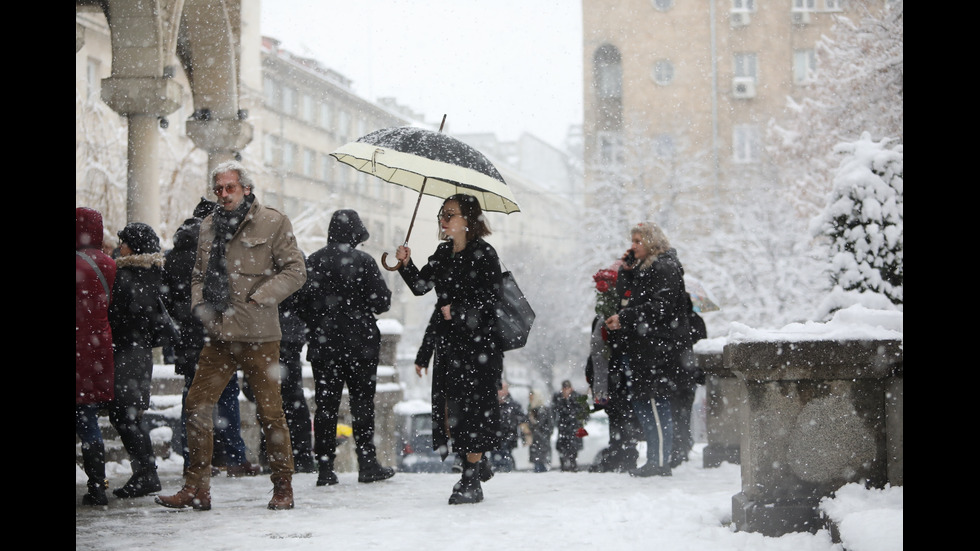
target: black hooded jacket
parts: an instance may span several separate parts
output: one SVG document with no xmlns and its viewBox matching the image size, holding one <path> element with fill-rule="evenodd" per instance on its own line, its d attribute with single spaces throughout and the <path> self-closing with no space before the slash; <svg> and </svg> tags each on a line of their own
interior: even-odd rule
<svg viewBox="0 0 980 551">
<path fill-rule="evenodd" d="M 181 329 L 181 338 L 175 349 L 201 349 L 205 342 L 205 331 L 199 319 L 191 313 L 191 277 L 195 262 L 195 258 L 200 230 L 201 219 L 193 217 L 185 220 L 181 226 L 174 234 L 174 247 L 166 252 L 166 262 L 164 266 L 164 301 L 169 312 Z"/>
<path fill-rule="evenodd" d="M 299 292 L 297 313 L 310 330 L 307 357 L 309 361 L 324 359 L 349 357 L 367 359 L 377 359 L 380 351 L 380 335 L 375 316 L 389 310 L 391 294 L 374 259 L 365 252 L 356 249 L 357 245 L 367 240 L 370 235 L 355 210 L 338 210 L 333 215 L 329 228 L 327 245 L 309 256 L 307 263 L 308 279 Z"/>
</svg>

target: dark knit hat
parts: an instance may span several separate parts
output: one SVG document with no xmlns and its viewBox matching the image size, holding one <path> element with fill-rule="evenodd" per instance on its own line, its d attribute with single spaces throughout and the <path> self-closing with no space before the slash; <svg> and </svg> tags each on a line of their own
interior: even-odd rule
<svg viewBox="0 0 980 551">
<path fill-rule="evenodd" d="M 135 254 L 147 254 L 156 253 L 161 251 L 160 242 L 159 238 L 151 226 L 140 222 L 133 222 L 126 225 L 123 229 L 118 232 L 120 243 L 124 243 L 130 247 Z"/>
<path fill-rule="evenodd" d="M 195 208 L 192 215 L 196 218 L 203 219 L 207 216 L 212 213 L 217 205 L 217 203 L 202 197 L 200 202 Z"/>
</svg>

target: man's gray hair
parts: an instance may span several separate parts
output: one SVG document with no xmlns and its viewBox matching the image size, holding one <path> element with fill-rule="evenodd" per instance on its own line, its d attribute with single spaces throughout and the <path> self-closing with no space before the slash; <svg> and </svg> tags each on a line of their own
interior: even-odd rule
<svg viewBox="0 0 980 551">
<path fill-rule="evenodd" d="M 254 191 L 254 182 L 250 176 L 247 169 L 239 162 L 231 160 L 221 163 L 214 168 L 210 174 L 210 182 L 212 186 L 215 184 L 217 175 L 230 171 L 234 171 L 238 173 L 240 182 L 243 187 Z"/>
</svg>

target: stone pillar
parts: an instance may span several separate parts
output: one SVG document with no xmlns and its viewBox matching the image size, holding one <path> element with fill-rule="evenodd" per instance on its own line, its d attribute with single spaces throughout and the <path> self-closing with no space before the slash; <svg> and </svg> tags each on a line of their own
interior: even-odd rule
<svg viewBox="0 0 980 551">
<path fill-rule="evenodd" d="M 742 481 L 742 491 L 733 497 L 733 520 L 738 530 L 757 532 L 774 537 L 796 531 L 814 532 L 824 526 L 818 510 L 820 499 L 828 496 L 847 483 L 859 482 L 876 488 L 889 483 L 886 398 L 894 375 L 902 371 L 903 353 L 901 341 L 856 341 L 730 342 L 724 349 L 724 363 L 744 384 L 747 405 L 740 448 Z"/>
<path fill-rule="evenodd" d="M 726 461 L 735 464 L 740 463 L 740 445 L 742 433 L 741 417 L 747 412 L 743 383 L 736 378 L 735 374 L 724 365 L 722 351 L 696 353 L 697 365 L 705 374 L 707 446 L 703 449 L 703 468 L 716 468 Z"/>
<path fill-rule="evenodd" d="M 250 123 L 245 122 L 246 111 L 239 111 L 236 119 L 224 120 L 213 118 L 212 112 L 208 110 L 203 110 L 195 113 L 195 117 L 186 122 L 186 132 L 188 137 L 195 145 L 208 152 L 208 173 L 219 164 L 232 159 L 253 139 L 253 129 Z"/>
<path fill-rule="evenodd" d="M 179 84 L 167 77 L 134 77 L 114 76 L 102 80 L 101 98 L 111 109 L 128 117 L 127 222 L 140 221 L 159 228 L 159 131 L 157 127 L 160 118 L 179 109 L 182 90 Z"/>
</svg>

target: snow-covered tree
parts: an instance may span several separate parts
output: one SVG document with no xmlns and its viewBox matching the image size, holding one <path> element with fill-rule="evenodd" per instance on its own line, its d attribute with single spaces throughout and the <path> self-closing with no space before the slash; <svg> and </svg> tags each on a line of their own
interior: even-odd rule
<svg viewBox="0 0 980 551">
<path fill-rule="evenodd" d="M 847 292 L 882 294 L 899 307 L 903 304 L 903 146 L 890 139 L 875 141 L 866 131 L 858 141 L 839 144 L 835 151 L 843 157 L 824 211 L 814 219 L 811 228 L 814 235 L 829 238 L 830 280 L 835 289 Z"/>
<path fill-rule="evenodd" d="M 835 143 L 856 140 L 865 131 L 878 140 L 885 137 L 904 141 L 903 1 L 854 0 L 848 12 L 852 17 L 838 16 L 831 34 L 822 38 L 816 45 L 817 63 L 810 83 L 802 87 L 802 97 L 787 99 L 787 117 L 769 122 L 768 150 L 779 173 L 779 179 L 789 188 L 794 208 L 806 218 L 814 216 L 823 206 L 823 199 L 830 188 L 836 166 L 832 153 Z"/>
</svg>

